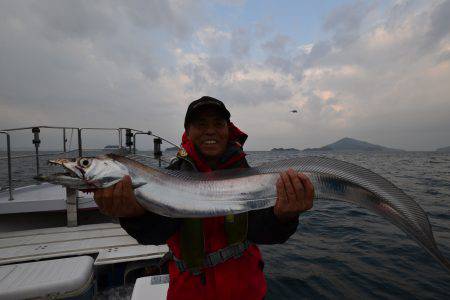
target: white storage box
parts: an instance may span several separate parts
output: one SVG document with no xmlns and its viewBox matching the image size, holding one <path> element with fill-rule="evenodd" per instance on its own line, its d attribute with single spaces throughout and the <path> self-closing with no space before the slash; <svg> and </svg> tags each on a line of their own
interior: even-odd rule
<svg viewBox="0 0 450 300">
<path fill-rule="evenodd" d="M 146 300 L 150 299 L 157 300 L 163 300 L 167 298 L 167 293 L 169 285 L 169 275 L 159 275 L 155 276 L 151 276 L 138 278 L 135 283 L 133 291 L 131 300 Z"/>
<path fill-rule="evenodd" d="M 93 258 L 89 256 L 78 256 L 69 258 L 57 259 L 42 261 L 0 266 L 0 300 L 9 299 L 48 298 L 74 298 L 91 299 L 93 296 Z"/>
</svg>

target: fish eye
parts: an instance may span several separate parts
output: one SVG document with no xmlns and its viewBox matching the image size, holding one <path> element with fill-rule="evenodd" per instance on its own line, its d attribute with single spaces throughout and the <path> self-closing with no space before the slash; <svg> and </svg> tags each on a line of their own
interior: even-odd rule
<svg viewBox="0 0 450 300">
<path fill-rule="evenodd" d="M 86 168 L 90 166 L 91 164 L 91 160 L 86 158 L 81 158 L 78 162 L 78 163 L 81 167 Z"/>
</svg>

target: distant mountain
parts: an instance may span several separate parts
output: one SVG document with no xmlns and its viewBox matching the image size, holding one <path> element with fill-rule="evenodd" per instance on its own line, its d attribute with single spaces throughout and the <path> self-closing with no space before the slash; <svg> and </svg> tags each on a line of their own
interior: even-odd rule
<svg viewBox="0 0 450 300">
<path fill-rule="evenodd" d="M 179 149 L 180 148 L 175 146 L 173 147 L 169 147 L 164 150 L 166 151 L 178 151 Z"/>
<path fill-rule="evenodd" d="M 104 150 L 111 150 L 117 149 L 121 148 L 117 145 L 106 145 L 104 148 Z"/>
<path fill-rule="evenodd" d="M 450 152 L 450 146 L 446 147 L 436 149 L 436 151 L 441 152 Z"/>
<path fill-rule="evenodd" d="M 390 148 L 378 145 L 373 144 L 366 142 L 346 137 L 334 143 L 318 148 L 309 148 L 303 150 L 305 151 L 405 151 L 403 150 Z"/>
<path fill-rule="evenodd" d="M 301 151 L 299 149 L 291 148 L 274 148 L 269 151 L 286 151 L 293 152 L 297 152 Z"/>
</svg>

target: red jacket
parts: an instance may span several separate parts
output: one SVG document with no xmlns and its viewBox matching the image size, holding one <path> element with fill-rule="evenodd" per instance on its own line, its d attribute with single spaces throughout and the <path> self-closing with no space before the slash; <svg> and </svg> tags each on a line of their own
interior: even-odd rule
<svg viewBox="0 0 450 300">
<path fill-rule="evenodd" d="M 173 261 L 169 263 L 170 282 L 167 299 L 214 299 L 218 300 L 233 299 L 263 299 L 266 293 L 267 287 L 263 272 L 263 264 L 261 254 L 257 246 L 252 244 L 244 253 L 240 258 L 234 259 L 232 258 L 212 268 L 206 268 L 202 275 L 193 275 L 187 271 L 181 273 Z M 224 217 L 215 217 L 203 219 L 203 227 L 205 246 L 205 252 L 208 253 L 216 251 L 227 246 L 223 223 Z M 179 242 L 179 233 L 176 233 L 166 242 L 176 257 L 181 257 Z"/>
<path fill-rule="evenodd" d="M 167 299 L 213 299 L 218 300 L 233 299 L 263 299 L 266 293 L 267 287 L 263 271 L 263 263 L 260 251 L 256 245 L 252 244 L 238 259 L 232 258 L 212 268 L 204 268 L 202 275 L 194 275 L 187 271 L 181 273 L 173 261 L 169 263 L 170 282 Z M 224 217 L 203 218 L 203 225 L 204 247 L 205 253 L 211 253 L 227 246 L 227 238 L 224 228 Z M 183 135 L 183 147 L 194 162 L 198 170 L 202 172 L 212 171 L 197 153 L 194 145 Z M 239 149 L 248 137 L 231 123 L 230 128 L 230 143 L 237 145 Z M 245 155 L 242 151 L 235 151 L 220 164 L 218 168 L 227 168 L 244 159 Z M 180 248 L 180 235 L 179 230 L 166 242 L 175 256 L 182 259 Z"/>
</svg>

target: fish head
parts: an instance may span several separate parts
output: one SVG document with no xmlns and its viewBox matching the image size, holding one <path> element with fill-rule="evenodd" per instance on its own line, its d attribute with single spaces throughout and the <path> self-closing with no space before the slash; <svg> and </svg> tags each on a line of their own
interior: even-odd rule
<svg viewBox="0 0 450 300">
<path fill-rule="evenodd" d="M 120 181 L 125 175 L 131 175 L 127 167 L 121 163 L 108 157 L 82 157 L 71 159 L 62 158 L 53 160 L 49 160 L 49 164 L 63 167 L 66 172 L 47 175 L 41 175 L 36 178 L 37 180 L 49 182 L 54 184 L 58 184 L 79 190 L 93 190 L 110 187 Z M 134 188 L 137 184 L 133 184 Z"/>
</svg>

